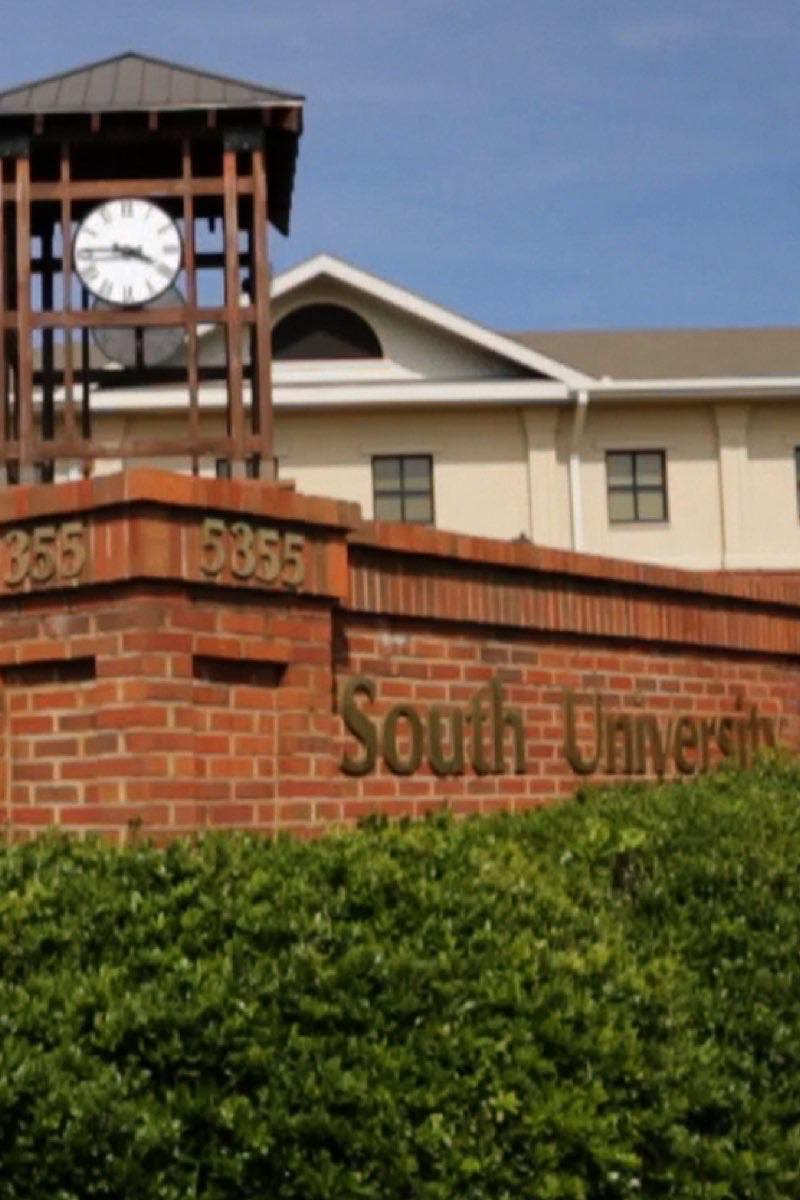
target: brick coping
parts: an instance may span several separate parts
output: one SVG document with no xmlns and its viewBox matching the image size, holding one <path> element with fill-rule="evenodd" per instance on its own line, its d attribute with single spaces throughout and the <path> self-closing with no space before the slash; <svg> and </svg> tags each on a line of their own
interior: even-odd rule
<svg viewBox="0 0 800 1200">
<path fill-rule="evenodd" d="M 794 608 L 800 607 L 800 573 L 698 571 L 666 567 L 520 542 L 460 534 L 415 525 L 363 519 L 359 504 L 297 493 L 291 485 L 249 480 L 206 479 L 148 467 L 138 467 L 110 475 L 53 484 L 29 484 L 0 488 L 0 524 L 46 516 L 139 505 L 245 513 L 317 527 L 338 534 L 356 554 L 399 556 L 448 562 L 454 566 L 498 568 L 518 574 L 546 575 L 610 585 Z"/>
<path fill-rule="evenodd" d="M 493 567 L 519 572 L 529 572 L 658 590 L 774 604 L 796 608 L 800 605 L 800 571 L 761 575 L 754 572 L 699 571 L 661 566 L 520 542 L 466 535 L 395 522 L 362 520 L 348 536 L 349 545 L 366 552 L 382 552 Z"/>
<path fill-rule="evenodd" d="M 360 508 L 352 503 L 296 493 L 292 485 L 251 480 L 224 480 L 200 478 L 150 467 L 136 467 L 121 472 L 78 481 L 0 487 L 0 523 L 52 515 L 78 513 L 92 510 L 136 504 L 162 505 L 167 507 L 208 509 L 281 518 L 290 521 L 346 531 L 360 518 Z"/>
</svg>

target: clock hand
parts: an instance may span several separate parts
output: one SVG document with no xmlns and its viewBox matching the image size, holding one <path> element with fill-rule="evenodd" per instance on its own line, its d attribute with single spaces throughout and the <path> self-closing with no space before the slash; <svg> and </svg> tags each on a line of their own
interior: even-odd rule
<svg viewBox="0 0 800 1200">
<path fill-rule="evenodd" d="M 112 249 L 118 252 L 125 258 L 136 258 L 142 261 L 152 263 L 154 260 L 143 253 L 142 248 L 137 246 L 121 245 L 114 242 Z"/>
<path fill-rule="evenodd" d="M 116 246 L 110 247 L 87 247 L 83 248 L 77 252 L 76 257 L 81 260 L 89 260 L 101 257 L 119 257 L 120 248 Z"/>
</svg>

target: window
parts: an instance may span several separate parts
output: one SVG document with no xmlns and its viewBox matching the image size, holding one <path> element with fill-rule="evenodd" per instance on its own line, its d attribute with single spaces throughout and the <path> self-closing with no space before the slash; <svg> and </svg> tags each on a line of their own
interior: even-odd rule
<svg viewBox="0 0 800 1200">
<path fill-rule="evenodd" d="M 433 505 L 432 457 L 428 455 L 403 455 L 399 456 L 377 456 L 372 458 L 374 515 L 378 519 L 425 523 L 432 523 L 434 518 Z"/>
<path fill-rule="evenodd" d="M 278 360 L 355 359 L 382 358 L 382 348 L 372 328 L 360 315 L 342 306 L 331 304 L 313 304 L 294 310 L 277 322 L 272 335 L 273 357 Z"/>
<path fill-rule="evenodd" d="M 639 451 L 607 451 L 606 458 L 609 521 L 613 523 L 632 522 L 658 522 L 667 520 L 667 505 L 665 455 L 663 451 L 645 450 Z"/>
</svg>

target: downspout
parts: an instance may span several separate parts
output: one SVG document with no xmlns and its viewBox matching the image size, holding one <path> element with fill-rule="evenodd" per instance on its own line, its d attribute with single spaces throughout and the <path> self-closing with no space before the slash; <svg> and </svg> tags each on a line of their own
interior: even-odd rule
<svg viewBox="0 0 800 1200">
<path fill-rule="evenodd" d="M 572 550 L 583 551 L 583 505 L 582 501 L 580 445 L 585 425 L 589 401 L 589 393 L 587 389 L 579 389 L 576 394 L 576 401 L 570 438 L 569 471 L 569 480 L 571 515 L 571 532 Z"/>
</svg>

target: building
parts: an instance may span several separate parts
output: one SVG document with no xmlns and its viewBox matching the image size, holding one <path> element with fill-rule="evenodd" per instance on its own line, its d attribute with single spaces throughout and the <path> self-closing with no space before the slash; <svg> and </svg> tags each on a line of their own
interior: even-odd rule
<svg viewBox="0 0 800 1200">
<path fill-rule="evenodd" d="M 800 567 L 798 476 L 800 460 L 800 335 L 792 328 L 500 334 L 328 255 L 320 255 L 276 277 L 273 282 L 274 378 L 277 453 L 281 478 L 294 480 L 299 491 L 357 501 L 366 516 L 433 523 L 439 528 L 690 568 L 793 569 Z M 92 395 L 97 435 L 146 427 L 164 431 L 184 420 L 185 393 L 167 383 L 143 390 L 105 389 Z M 211 431 L 223 421 L 224 382 L 201 385 L 202 422 Z M 222 335 L 209 328 L 202 337 L 202 361 L 225 368 Z M 225 473 L 225 462 L 201 462 L 202 474 Z M 188 461 L 163 460 L 161 465 L 188 469 Z M 118 470 L 120 460 L 107 460 L 104 469 Z"/>
</svg>

